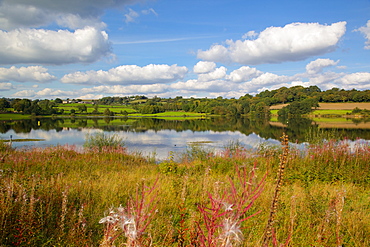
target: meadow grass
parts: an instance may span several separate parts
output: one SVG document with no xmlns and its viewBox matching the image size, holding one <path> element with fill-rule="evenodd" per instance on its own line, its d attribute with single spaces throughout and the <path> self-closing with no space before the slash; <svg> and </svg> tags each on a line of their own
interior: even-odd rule
<svg viewBox="0 0 370 247">
<path fill-rule="evenodd" d="M 345 141 L 330 141 L 318 144 L 312 144 L 303 151 L 288 146 L 284 148 L 265 146 L 257 150 L 248 150 L 236 143 L 231 143 L 223 151 L 216 154 L 193 146 L 184 154 L 171 154 L 167 160 L 158 164 L 137 154 L 131 154 L 121 145 L 102 148 L 99 152 L 90 148 L 82 151 L 73 146 L 57 146 L 27 150 L 15 149 L 4 143 L 0 143 L 0 246 L 198 246 L 370 246 L 370 210 L 369 206 L 370 180 L 370 147 L 362 142 L 351 146 Z M 284 176 L 276 174 L 284 165 Z M 263 241 L 267 230 L 270 232 L 267 241 Z M 274 213 L 271 225 L 271 209 Z"/>
<path fill-rule="evenodd" d="M 352 110 L 348 110 L 334 109 L 319 109 L 312 111 L 309 115 L 319 116 L 330 115 L 346 115 L 347 113 L 351 113 Z M 272 115 L 278 115 L 278 109 L 271 109 L 270 111 Z"/>
<path fill-rule="evenodd" d="M 328 117 L 324 117 L 320 118 L 314 117 L 316 118 L 310 118 L 314 121 L 318 123 L 322 122 L 327 123 L 352 123 L 352 120 L 347 118 L 334 117 L 332 118 Z"/>
<path fill-rule="evenodd" d="M 311 113 L 309 114 L 314 115 L 346 115 L 347 113 L 351 113 L 352 110 L 348 110 L 334 109 L 318 109 L 320 110 L 315 110 Z"/>
<path fill-rule="evenodd" d="M 16 120 L 25 119 L 29 119 L 31 115 L 25 114 L 20 114 L 16 113 L 18 114 L 10 113 L 1 113 L 0 116 L 0 120 Z"/>
<path fill-rule="evenodd" d="M 125 111 L 128 113 L 133 113 L 137 112 L 131 107 L 121 105 L 117 106 L 113 105 L 98 105 L 98 111 L 102 113 L 104 112 L 104 110 L 108 108 L 111 111 L 115 113 L 120 113 Z M 78 106 L 79 106 L 83 105 L 79 103 L 72 103 L 68 104 L 60 104 L 55 108 L 62 109 L 66 112 L 63 113 L 69 114 L 72 109 L 75 109 L 77 113 L 78 111 Z M 95 110 L 94 105 L 90 104 L 85 104 L 87 108 L 87 113 L 91 113 Z"/>
<path fill-rule="evenodd" d="M 130 114 L 130 116 L 138 116 L 155 117 L 166 117 L 166 119 L 170 119 L 167 117 L 174 117 L 178 118 L 189 117 L 202 117 L 207 115 L 203 113 L 186 112 L 174 111 L 169 111 L 167 112 L 158 113 L 152 114 L 139 114 L 141 113 L 134 114 Z"/>
<path fill-rule="evenodd" d="M 278 111 L 280 110 L 276 109 L 272 109 L 270 111 L 272 116 L 273 115 L 278 115 Z"/>
</svg>

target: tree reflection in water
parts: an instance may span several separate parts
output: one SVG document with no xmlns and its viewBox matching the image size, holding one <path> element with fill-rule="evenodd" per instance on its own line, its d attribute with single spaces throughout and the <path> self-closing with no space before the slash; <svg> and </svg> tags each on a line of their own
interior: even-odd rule
<svg viewBox="0 0 370 247">
<path fill-rule="evenodd" d="M 118 132 L 129 134 L 129 138 L 128 142 L 133 142 L 137 139 L 142 138 L 145 145 L 145 133 L 152 135 L 159 132 L 168 138 L 173 138 L 176 140 L 162 140 L 161 137 L 157 136 L 158 141 L 153 141 L 160 149 L 164 144 L 160 142 L 169 142 L 169 145 L 178 145 L 174 142 L 181 142 L 175 138 L 183 139 L 191 133 L 195 133 L 205 139 L 212 139 L 210 136 L 218 133 L 224 144 L 234 138 L 247 138 L 252 135 L 258 137 L 260 141 L 267 140 L 278 140 L 283 132 L 287 133 L 291 141 L 299 143 L 307 141 L 307 136 L 313 136 L 318 130 L 324 136 L 329 136 L 328 133 L 332 133 L 334 129 L 320 129 L 312 120 L 305 118 L 288 118 L 290 119 L 278 118 L 279 122 L 272 123 L 267 119 L 259 118 L 237 117 L 217 117 L 201 119 L 196 119 L 184 118 L 176 120 L 170 120 L 154 118 L 112 118 L 107 117 L 103 118 L 37 118 L 25 120 L 13 121 L 1 121 L 0 126 L 1 138 L 8 139 L 11 134 L 16 137 L 18 135 L 22 138 L 42 138 L 34 135 L 37 131 L 45 139 L 50 140 L 52 144 L 63 144 L 63 141 L 51 140 L 57 138 L 63 139 L 63 135 L 67 137 L 67 131 L 75 130 L 85 133 L 93 131 Z M 360 138 L 370 141 L 370 129 L 337 129 L 338 137 L 353 140 Z M 70 144 L 82 144 L 84 137 L 80 135 L 74 134 L 75 137 L 71 136 L 65 141 Z M 58 137 L 53 137 L 53 133 L 59 133 Z"/>
</svg>

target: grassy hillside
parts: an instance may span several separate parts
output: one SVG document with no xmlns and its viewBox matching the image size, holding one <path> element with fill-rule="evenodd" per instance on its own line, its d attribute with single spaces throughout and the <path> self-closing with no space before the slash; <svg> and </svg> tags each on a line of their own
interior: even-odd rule
<svg viewBox="0 0 370 247">
<path fill-rule="evenodd" d="M 370 103 L 319 103 L 319 107 L 314 110 L 310 115 L 315 115 L 317 116 L 322 115 L 320 116 L 327 115 L 345 115 L 351 113 L 351 111 L 357 107 L 357 108 L 370 110 Z M 273 115 L 277 115 L 278 110 L 289 104 L 281 104 L 279 105 L 275 105 L 270 107 L 271 112 Z"/>
</svg>

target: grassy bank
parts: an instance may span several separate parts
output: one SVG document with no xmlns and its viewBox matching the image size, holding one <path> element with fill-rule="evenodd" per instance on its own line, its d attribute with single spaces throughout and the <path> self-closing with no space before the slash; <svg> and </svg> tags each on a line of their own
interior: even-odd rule
<svg viewBox="0 0 370 247">
<path fill-rule="evenodd" d="M 104 117 L 104 111 L 107 109 L 114 113 L 115 117 L 151 117 L 179 119 L 186 117 L 200 118 L 205 116 L 207 114 L 201 113 L 188 112 L 178 111 L 169 111 L 160 113 L 152 114 L 143 114 L 139 113 L 131 107 L 122 105 L 115 105 L 111 106 L 103 105 L 98 105 L 98 113 L 93 113 L 95 109 L 93 104 L 86 104 L 86 112 L 82 112 L 78 110 L 78 107 L 82 105 L 78 103 L 71 103 L 67 104 L 60 104 L 55 107 L 58 111 L 63 110 L 63 114 L 56 115 L 56 117 L 67 117 L 67 118 L 72 116 L 77 117 Z M 16 113 L 0 113 L 0 120 L 16 120 L 27 119 L 31 118 L 31 115 Z M 50 115 L 45 115 L 43 116 L 36 116 L 39 117 L 53 117 Z"/>
<path fill-rule="evenodd" d="M 261 146 L 258 151 L 246 150 L 233 142 L 219 154 L 212 154 L 198 146 L 190 147 L 185 154 L 171 154 L 167 161 L 160 164 L 136 154 L 130 154 L 122 147 L 94 149 L 87 148 L 81 153 L 72 146 L 61 146 L 29 150 L 14 150 L 1 143 L 0 162 L 0 242 L 2 246 L 100 246 L 111 246 L 113 242 L 117 246 L 197 246 L 227 246 L 231 243 L 235 246 L 262 246 L 264 238 L 272 246 L 272 242 L 287 243 L 291 246 L 370 246 L 370 210 L 369 206 L 370 180 L 370 148 L 360 144 L 351 150 L 345 142 L 331 142 L 309 146 L 305 152 L 286 147 Z M 276 184 L 276 179 L 282 179 L 281 183 Z"/>
<path fill-rule="evenodd" d="M 1 113 L 0 116 L 0 120 L 17 120 L 28 119 L 32 116 L 30 115 L 25 114 L 11 113 Z"/>
</svg>

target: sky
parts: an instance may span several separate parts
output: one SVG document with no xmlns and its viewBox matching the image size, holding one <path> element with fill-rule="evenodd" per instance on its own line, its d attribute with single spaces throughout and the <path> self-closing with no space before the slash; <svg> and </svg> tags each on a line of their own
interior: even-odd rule
<svg viewBox="0 0 370 247">
<path fill-rule="evenodd" d="M 262 91 L 301 85 L 305 87 L 315 85 L 324 90 L 333 88 L 365 90 L 370 89 L 370 0 L 304 0 L 122 0 L 0 0 L 0 97 L 39 99 L 98 99 L 104 97 L 141 95 L 165 98 L 180 96 L 187 98 L 209 97 L 238 98 L 247 94 L 254 95 Z"/>
</svg>

